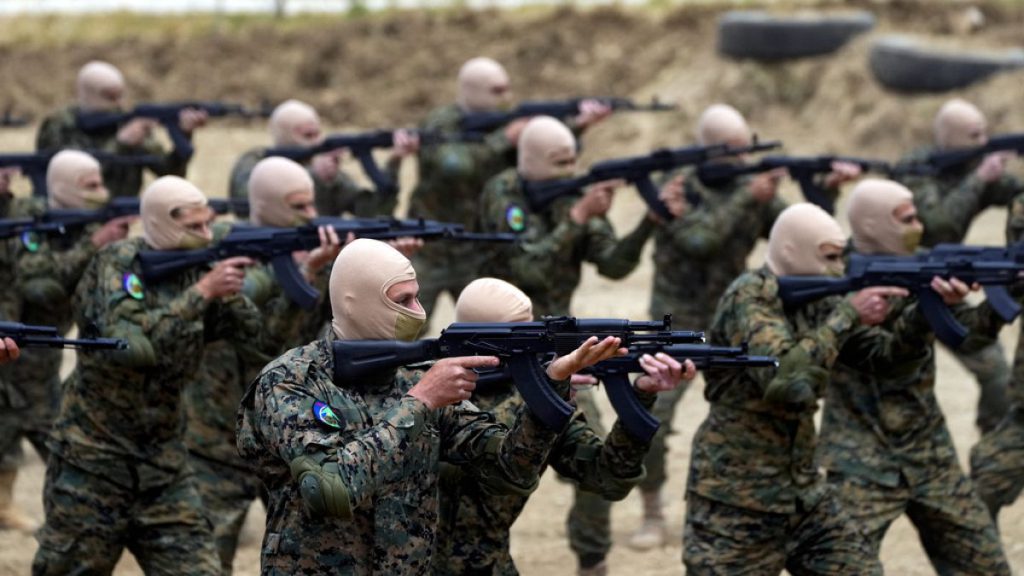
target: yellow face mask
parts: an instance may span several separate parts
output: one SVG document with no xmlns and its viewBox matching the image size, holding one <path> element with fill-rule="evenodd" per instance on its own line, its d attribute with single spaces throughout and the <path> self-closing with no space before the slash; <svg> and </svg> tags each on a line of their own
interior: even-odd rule
<svg viewBox="0 0 1024 576">
<path fill-rule="evenodd" d="M 908 254 L 913 254 L 919 248 L 923 233 L 923 229 L 920 227 L 908 227 L 904 232 L 902 236 L 904 247 Z"/>
<path fill-rule="evenodd" d="M 395 329 L 395 336 L 396 340 L 405 341 L 413 341 L 417 339 L 426 322 L 425 315 L 413 316 L 407 313 L 400 312 L 396 318 Z"/>
<path fill-rule="evenodd" d="M 183 250 L 192 250 L 204 248 L 210 245 L 213 239 L 190 232 L 186 232 L 179 244 L 179 248 Z"/>
</svg>

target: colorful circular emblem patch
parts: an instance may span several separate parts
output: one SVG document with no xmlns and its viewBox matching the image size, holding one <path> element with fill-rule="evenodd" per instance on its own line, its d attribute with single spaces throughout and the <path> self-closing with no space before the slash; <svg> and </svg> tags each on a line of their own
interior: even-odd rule
<svg viewBox="0 0 1024 576">
<path fill-rule="evenodd" d="M 518 205 L 510 205 L 506 210 L 506 222 L 511 230 L 515 232 L 522 232 L 526 226 L 526 216 L 524 211 Z"/>
<path fill-rule="evenodd" d="M 319 422 L 329 427 L 337 429 L 341 429 L 341 422 L 340 420 L 329 405 L 320 401 L 315 401 L 313 407 L 314 418 Z"/>
<path fill-rule="evenodd" d="M 22 232 L 21 239 L 22 244 L 27 251 L 32 252 L 38 251 L 40 247 L 39 236 L 35 233 L 30 231 Z"/>
<path fill-rule="evenodd" d="M 123 275 L 123 286 L 128 295 L 137 300 L 143 299 L 144 295 L 144 287 L 142 282 L 135 273 L 128 273 Z"/>
</svg>

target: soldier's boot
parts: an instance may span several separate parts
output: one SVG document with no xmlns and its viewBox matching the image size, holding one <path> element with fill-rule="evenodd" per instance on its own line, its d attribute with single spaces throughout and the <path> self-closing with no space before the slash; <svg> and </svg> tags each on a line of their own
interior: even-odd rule
<svg viewBox="0 0 1024 576">
<path fill-rule="evenodd" d="M 31 534 L 39 527 L 37 523 L 17 508 L 14 503 L 13 492 L 14 483 L 17 473 L 16 469 L 8 471 L 0 471 L 0 530 L 15 530 Z"/>
<path fill-rule="evenodd" d="M 608 572 L 608 566 L 606 560 L 602 560 L 596 564 L 585 568 L 581 566 L 578 570 L 577 575 L 580 576 L 607 576 Z"/>
<path fill-rule="evenodd" d="M 643 522 L 640 528 L 632 534 L 627 544 L 631 549 L 643 551 L 664 546 L 667 538 L 665 521 L 662 509 L 660 490 L 641 492 L 643 502 L 644 514 Z"/>
</svg>

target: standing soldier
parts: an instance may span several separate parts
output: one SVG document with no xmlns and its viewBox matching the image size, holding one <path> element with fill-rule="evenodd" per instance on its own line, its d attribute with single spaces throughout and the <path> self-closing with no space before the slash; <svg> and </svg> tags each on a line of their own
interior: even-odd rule
<svg viewBox="0 0 1024 576">
<path fill-rule="evenodd" d="M 419 158 L 419 183 L 412 193 L 409 216 L 460 223 L 469 231 L 478 230 L 481 193 L 490 178 L 516 165 L 516 148 L 521 131 L 529 120 L 523 117 L 486 135 L 483 142 L 447 143 L 421 147 Z M 434 110 L 421 126 L 421 130 L 448 133 L 461 132 L 460 122 L 467 114 L 497 112 L 512 105 L 512 92 L 508 75 L 499 63 L 489 58 L 477 57 L 466 62 L 459 71 L 456 102 Z M 413 260 L 420 272 L 421 302 L 429 317 L 439 295 L 446 290 L 455 300 L 464 287 L 478 276 L 487 255 L 471 244 L 459 243 L 437 243 L 424 247 Z M 580 132 L 602 120 L 611 112 L 610 108 L 594 101 L 581 102 L 579 115 L 569 121 L 575 131 Z"/>
<path fill-rule="evenodd" d="M 891 523 L 905 513 L 914 525 L 928 557 L 939 574 L 1011 574 L 994 523 L 959 464 L 953 442 L 934 393 L 935 375 L 934 337 L 916 296 L 891 301 L 891 312 L 882 324 L 861 330 L 842 347 L 826 391 L 818 455 L 855 526 L 866 535 L 875 557 L 879 556 L 881 543 Z M 869 178 L 853 189 L 848 207 L 852 236 L 852 252 L 865 255 L 906 255 L 914 253 L 922 233 L 910 191 L 894 182 Z M 970 288 L 955 278 L 947 280 L 936 277 L 931 286 L 972 333 L 963 348 L 983 346 L 996 337 L 1003 323 L 987 304 L 972 309 L 961 305 Z"/>
<path fill-rule="evenodd" d="M 653 217 L 647 214 L 632 232 L 619 240 L 606 216 L 617 181 L 594 184 L 579 197 L 561 198 L 542 211 L 533 211 L 522 184 L 572 176 L 576 166 L 577 147 L 574 136 L 566 126 L 554 118 L 541 116 L 531 120 L 521 134 L 518 144 L 518 167 L 501 172 L 487 183 L 481 201 L 481 224 L 485 232 L 513 232 L 521 234 L 523 239 L 518 245 L 499 249 L 488 255 L 489 273 L 513 283 L 529 296 L 538 317 L 568 315 L 572 294 L 579 283 L 583 262 L 595 263 L 600 274 L 613 279 L 623 278 L 636 267 L 642 248 L 654 229 Z M 568 521 L 570 545 L 579 558 L 581 574 L 603 574 L 606 570 L 605 558 L 610 547 L 610 503 L 594 493 L 576 489 L 574 505 Z M 597 437 L 606 437 L 591 391 L 581 390 L 577 397 L 577 403 Z"/>
<path fill-rule="evenodd" d="M 121 72 L 111 64 L 100 61 L 91 61 L 80 69 L 77 79 L 77 103 L 44 119 L 37 134 L 36 149 L 42 151 L 51 151 L 67 148 L 103 150 L 120 155 L 149 155 L 161 157 L 162 161 L 149 167 L 155 174 L 184 176 L 190 159 L 177 150 L 166 152 L 152 134 L 157 122 L 149 118 L 135 118 L 108 130 L 86 131 L 79 126 L 78 115 L 84 113 L 120 112 L 123 106 L 125 83 Z M 141 165 L 109 165 L 103 168 L 103 179 L 113 196 L 137 196 L 142 187 L 143 175 Z M 191 138 L 193 131 L 206 123 L 207 115 L 203 110 L 183 109 L 179 117 L 179 124 L 186 137 Z"/>
<path fill-rule="evenodd" d="M 240 401 L 247 386 L 263 367 L 264 362 L 254 365 L 243 363 L 244 351 L 236 350 L 238 342 L 223 339 L 206 344 L 197 377 L 185 387 L 184 403 L 188 421 L 186 437 L 190 464 L 195 473 L 196 486 L 206 514 L 212 523 L 223 575 L 230 575 L 240 532 L 250 506 L 263 489 L 261 481 L 249 463 L 238 455 L 235 434 L 235 419 Z M 314 183 L 307 170 L 296 162 L 280 157 L 271 157 L 258 161 L 249 178 L 250 219 L 253 226 L 288 228 L 304 224 L 316 217 Z M 259 265 L 248 268 L 242 291 L 262 312 L 263 324 L 276 343 L 271 355 L 277 355 L 298 344 L 300 330 L 311 316 L 319 316 L 320 304 L 310 311 L 300 308 L 284 295 L 270 265 Z M 306 280 L 319 291 L 324 300 L 327 288 L 325 271 L 340 249 L 339 240 L 333 228 L 322 227 L 322 246 L 312 251 L 296 255 Z"/>
<path fill-rule="evenodd" d="M 71 297 L 88 262 L 99 249 L 126 236 L 133 217 L 121 217 L 106 223 L 66 229 L 65 234 L 49 236 L 27 234 L 21 235 L 16 264 L 18 271 L 15 287 L 21 315 L 8 319 L 36 325 L 56 326 L 62 334 L 71 328 L 73 317 Z M 45 462 L 48 456 L 46 441 L 60 402 L 60 372 L 62 351 L 58 349 L 33 349 L 22 352 L 20 362 L 5 369 L 14 395 L 25 403 L 4 425 L 13 436 L 0 440 L 0 445 L 13 447 L 4 457 L 5 464 L 0 475 L 0 493 L 9 494 L 17 472 L 16 463 L 20 454 L 20 439 L 27 438 Z M 47 176 L 49 200 L 33 197 L 17 204 L 14 216 L 19 217 L 38 217 L 47 209 L 92 209 L 102 207 L 110 198 L 103 182 L 99 163 L 92 157 L 80 151 L 64 150 L 55 155 L 48 165 Z"/>
<path fill-rule="evenodd" d="M 214 542 L 188 467 L 181 389 L 196 374 L 206 339 L 226 338 L 242 343 L 248 361 L 259 362 L 265 338 L 260 312 L 240 293 L 248 258 L 232 258 L 221 261 L 205 274 L 196 268 L 159 283 L 146 284 L 137 255 L 143 250 L 179 250 L 200 248 L 212 239 L 208 225 L 213 215 L 201 190 L 181 178 L 167 175 L 148 186 L 141 197 L 142 238 L 125 240 L 106 247 L 93 258 L 80 280 L 73 302 L 78 326 L 106 337 L 125 338 L 129 347 L 124 351 L 79 353 L 77 367 L 63 387 L 61 409 L 53 429 L 44 495 L 46 522 L 38 535 L 40 545 L 33 564 L 33 574 L 111 573 L 125 546 L 131 551 L 147 574 L 178 574 L 185 568 L 191 574 L 220 574 Z"/>
<path fill-rule="evenodd" d="M 999 513 L 1002 507 L 1011 505 L 1020 495 L 1024 485 L 1024 325 L 1022 325 L 1015 353 L 1011 383 L 1009 387 L 1009 410 L 995 429 L 986 433 L 972 449 L 970 456 L 971 478 L 997 526 Z M 1024 195 L 1018 195 L 1011 204 L 1006 230 L 1007 245 L 1024 242 Z"/>
<path fill-rule="evenodd" d="M 243 400 L 238 420 L 238 453 L 255 466 L 271 494 L 261 558 L 262 574 L 424 574 L 430 570 L 438 520 L 438 476 L 440 461 L 457 465 L 491 491 L 528 495 L 537 485 L 538 476 L 558 431 L 546 430 L 525 405 L 519 409 L 511 430 L 464 402 L 470 398 L 478 376 L 473 368 L 497 367 L 497 357 L 481 356 L 441 359 L 425 372 L 406 369 L 388 370 L 355 381 L 335 380 L 332 340 L 415 340 L 426 319 L 417 297 L 416 273 L 407 258 L 383 242 L 359 238 L 340 252 L 330 276 L 330 299 L 333 312 L 330 335 L 290 351 L 265 367 Z M 592 337 L 577 350 L 550 363 L 545 371 L 562 397 L 567 396 L 570 374 L 616 354 L 624 354 L 620 339 L 610 337 L 599 343 Z"/>
<path fill-rule="evenodd" d="M 476 480 L 464 475 L 458 467 L 442 464 L 439 539 L 433 571 L 435 575 L 489 574 L 517 574 L 509 549 L 509 531 L 528 499 L 525 495 L 497 495 L 488 493 Z M 622 500 L 643 475 L 642 459 L 650 443 L 633 437 L 617 423 L 606 439 L 596 436 L 586 421 L 577 415 L 559 436 L 548 458 L 548 463 L 563 476 L 578 482 L 581 488 L 611 500 Z M 530 322 L 534 320 L 530 299 L 511 284 L 492 278 L 481 278 L 470 283 L 460 295 L 456 305 L 456 322 Z M 692 361 L 681 364 L 669 355 L 659 354 L 655 357 L 645 355 L 640 361 L 648 372 L 636 380 L 634 388 L 641 403 L 649 411 L 657 394 L 670 389 L 697 375 Z M 494 415 L 498 422 L 510 427 L 524 400 L 510 382 L 489 386 L 477 386 L 471 399 L 475 406 Z M 580 379 L 590 385 L 597 383 L 593 376 L 573 375 L 573 381 Z"/>
<path fill-rule="evenodd" d="M 327 216 L 338 216 L 349 213 L 362 217 L 392 214 L 396 206 L 399 190 L 397 185 L 393 188 L 374 191 L 359 185 L 339 168 L 344 157 L 344 149 L 338 149 L 313 156 L 307 168 L 314 182 L 317 213 Z M 318 114 L 311 106 L 297 100 L 287 100 L 275 108 L 268 122 L 274 148 L 311 147 L 321 143 L 324 137 Z M 233 199 L 244 199 L 248 197 L 248 187 L 250 174 L 257 163 L 266 156 L 266 148 L 259 147 L 250 150 L 241 156 L 232 168 L 229 184 L 229 196 Z M 402 130 L 394 132 L 395 147 L 384 169 L 393 182 L 398 182 L 398 174 L 403 158 L 418 150 L 418 139 Z M 247 217 L 245 210 L 241 208 L 238 215 Z"/>
<path fill-rule="evenodd" d="M 1004 170 L 1009 156 L 1005 153 L 993 153 L 980 160 L 949 168 L 931 176 L 906 176 L 900 181 L 914 193 L 914 203 L 924 227 L 923 246 L 930 247 L 940 243 L 962 243 L 973 219 L 986 208 L 993 206 L 1009 206 L 1013 198 L 1024 191 L 1024 186 Z M 954 353 L 958 360 L 975 376 L 981 389 L 976 423 L 982 432 L 990 430 L 999 422 L 1007 408 L 1006 391 L 1011 374 L 1001 345 L 996 340 L 991 345 L 970 353 Z M 934 120 L 935 146 L 915 152 L 906 158 L 906 162 L 920 161 L 930 153 L 968 148 L 984 145 L 988 139 L 986 118 L 976 107 L 962 99 L 951 99 L 941 107 Z"/>
<path fill-rule="evenodd" d="M 649 313 L 653 319 L 671 313 L 677 325 L 704 330 L 709 328 L 713 307 L 730 283 L 746 269 L 748 256 L 760 238 L 766 238 L 776 218 L 787 205 L 777 195 L 779 182 L 786 170 L 778 169 L 751 176 L 743 176 L 715 185 L 704 184 L 693 170 L 682 170 L 667 175 L 662 195 L 676 219 L 659 226 L 655 234 L 655 274 Z M 672 422 L 676 407 L 689 386 L 687 381 L 681 386 L 658 396 L 653 413 L 662 422 L 645 462 L 647 475 L 640 485 L 644 513 L 643 525 L 630 537 L 629 546 L 642 550 L 664 546 L 666 531 L 661 491 L 666 481 L 667 437 L 672 434 Z M 704 146 L 723 145 L 745 148 L 753 143 L 753 132 L 740 112 L 726 104 L 715 104 L 705 110 L 698 121 L 697 136 L 699 144 Z M 860 174 L 856 166 L 838 162 L 822 184 L 837 195 L 839 184 Z M 743 162 L 742 158 L 723 158 L 721 162 Z M 697 199 L 696 206 L 688 206 L 684 198 Z"/>
<path fill-rule="evenodd" d="M 813 462 L 816 439 L 813 416 L 838 353 L 858 325 L 873 325 L 885 320 L 889 307 L 886 297 L 907 293 L 896 288 L 868 288 L 847 297 L 830 297 L 794 310 L 785 310 L 778 294 L 778 276 L 843 274 L 842 253 L 846 240 L 837 222 L 821 209 L 811 204 L 797 204 L 781 212 L 770 233 L 767 262 L 763 268 L 742 274 L 726 290 L 715 313 L 710 334 L 711 344 L 736 346 L 748 342 L 751 354 L 778 356 L 779 369 L 764 368 L 706 373 L 705 395 L 712 408 L 693 439 L 688 487 L 683 559 L 688 573 L 736 573 L 779 574 L 785 568 L 795 574 L 880 574 L 880 566 Z"/>
</svg>

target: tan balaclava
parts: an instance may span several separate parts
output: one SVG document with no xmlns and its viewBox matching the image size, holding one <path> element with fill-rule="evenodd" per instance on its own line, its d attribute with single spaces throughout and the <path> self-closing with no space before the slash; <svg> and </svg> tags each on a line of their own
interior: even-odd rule
<svg viewBox="0 0 1024 576">
<path fill-rule="evenodd" d="M 142 193 L 140 205 L 140 214 L 143 226 L 143 237 L 150 246 L 158 250 L 169 250 L 197 248 L 209 243 L 210 238 L 198 235 L 188 230 L 173 217 L 176 210 L 207 206 L 207 198 L 196 186 L 184 179 L 176 176 L 164 176 L 152 182 Z"/>
<path fill-rule="evenodd" d="M 458 298 L 455 308 L 456 321 L 473 323 L 484 322 L 529 322 L 533 320 L 532 303 L 528 296 L 515 286 L 500 279 L 486 277 L 474 280 L 463 289 Z"/>
<path fill-rule="evenodd" d="M 102 184 L 101 165 L 89 154 L 76 150 L 62 150 L 51 159 L 48 165 L 46 178 L 50 207 L 56 209 L 94 209 L 105 205 L 109 200 L 109 191 Z M 85 188 L 88 183 L 97 181 L 102 185 L 98 188 L 91 189 Z"/>
<path fill-rule="evenodd" d="M 944 149 L 952 149 L 965 148 L 984 145 L 987 141 L 986 128 L 986 119 L 979 109 L 972 104 L 964 100 L 956 98 L 946 102 L 936 115 L 933 126 L 935 141 L 938 147 Z"/>
<path fill-rule="evenodd" d="M 546 116 L 539 116 L 530 120 L 523 129 L 518 141 L 518 172 L 525 180 L 534 181 L 571 177 L 575 169 L 576 147 L 575 138 L 570 130 L 557 119 Z M 573 160 L 572 164 L 560 165 L 559 161 Z"/>
<path fill-rule="evenodd" d="M 507 87 L 509 83 L 509 78 L 504 68 L 497 62 L 489 58 L 479 57 L 468 61 L 461 67 L 458 77 L 457 104 L 463 111 L 472 112 L 484 112 L 496 110 L 506 104 L 506 93 L 495 93 L 496 88 Z"/>
<path fill-rule="evenodd" d="M 289 159 L 281 157 L 268 157 L 257 163 L 250 175 L 248 185 L 250 205 L 250 217 L 253 224 L 262 226 L 285 227 L 301 225 L 306 223 L 306 217 L 292 209 L 286 200 L 289 195 L 296 192 L 314 192 L 314 183 L 307 170 L 299 164 Z"/>
<path fill-rule="evenodd" d="M 725 104 L 714 104 L 706 109 L 699 118 L 697 129 L 697 137 L 700 144 L 706 146 L 721 145 L 725 144 L 736 147 L 749 146 L 752 142 L 752 133 L 742 114 L 734 108 Z"/>
<path fill-rule="evenodd" d="M 120 105 L 114 101 L 109 96 L 114 93 L 121 94 L 125 89 L 125 84 L 123 76 L 117 68 L 107 62 L 99 61 L 91 61 L 82 67 L 78 73 L 76 85 L 78 107 L 85 111 L 103 111 L 115 109 Z"/>
<path fill-rule="evenodd" d="M 384 242 L 368 239 L 358 239 L 343 247 L 336 260 L 329 281 L 329 292 L 333 315 L 332 328 L 338 338 L 350 340 L 374 339 L 411 341 L 416 339 L 426 320 L 426 315 L 422 310 L 416 311 L 397 304 L 387 297 L 388 290 L 397 283 L 416 279 L 416 274 L 409 260 L 394 248 Z"/>
<path fill-rule="evenodd" d="M 777 218 L 770 232 L 766 262 L 770 270 L 777 276 L 826 275 L 842 275 L 843 265 L 841 261 L 833 263 L 823 257 L 821 250 L 824 245 L 845 246 L 846 239 L 839 225 L 832 216 L 817 206 L 807 203 L 801 203 L 788 206 Z"/>
<path fill-rule="evenodd" d="M 851 227 L 854 247 L 858 252 L 866 254 L 911 254 L 917 249 L 924 229 L 919 222 L 909 226 L 898 220 L 895 214 L 898 209 L 913 204 L 913 195 L 907 188 L 893 181 L 881 179 L 865 179 L 856 185 L 852 191 L 847 211 Z"/>
<path fill-rule="evenodd" d="M 323 138 L 320 128 L 320 120 L 316 110 L 307 104 L 291 98 L 277 106 L 272 113 L 269 119 L 269 127 L 275 147 L 285 147 L 296 146 L 309 147 L 320 143 Z M 310 135 L 314 132 L 318 134 L 314 137 Z"/>
</svg>

